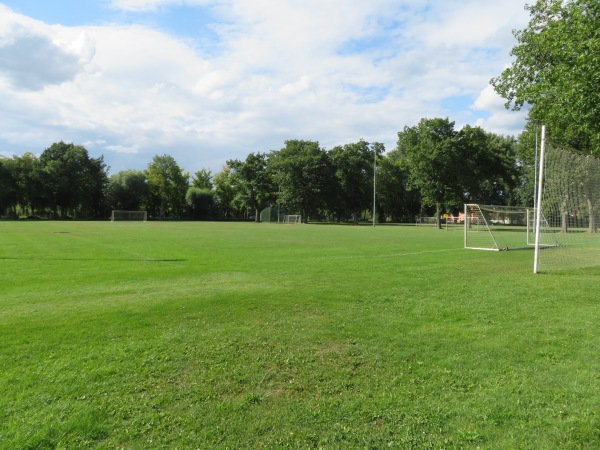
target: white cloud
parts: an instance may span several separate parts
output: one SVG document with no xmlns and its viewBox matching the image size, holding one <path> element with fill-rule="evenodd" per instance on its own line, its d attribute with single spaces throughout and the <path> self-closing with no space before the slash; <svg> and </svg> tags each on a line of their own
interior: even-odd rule
<svg viewBox="0 0 600 450">
<path fill-rule="evenodd" d="M 74 41 L 70 42 L 53 41 L 55 45 L 65 48 L 66 51 L 72 54 L 77 56 L 81 64 L 85 64 L 89 63 L 92 59 L 95 53 L 95 44 L 83 30 L 79 35 Z"/>
<path fill-rule="evenodd" d="M 206 167 L 218 172 L 226 159 L 244 158 L 248 153 L 282 148 L 284 139 L 315 139 L 328 148 L 360 139 L 384 142 L 389 150 L 395 146 L 396 132 L 424 117 L 450 116 L 453 121 L 483 124 L 489 131 L 517 133 L 522 126 L 523 115 L 507 112 L 493 100 L 487 82 L 507 65 L 511 30 L 524 25 L 521 0 L 507 0 L 502 7 L 483 0 L 437 2 L 384 0 L 361 0 L 350 4 L 340 0 L 273 1 L 267 0 L 113 0 L 112 7 L 141 14 L 179 5 L 199 5 L 216 10 L 215 21 L 209 25 L 219 40 L 219 54 L 210 54 L 193 36 L 175 37 L 158 28 L 127 23 L 72 27 L 45 24 L 15 13 L 0 5 L 0 144 L 38 151 L 58 140 L 89 143 L 89 149 L 104 154 L 112 170 L 144 168 L 155 154 L 170 153 L 188 171 Z M 450 111 L 442 105 L 447 97 L 473 98 L 463 111 Z"/>
<path fill-rule="evenodd" d="M 93 44 L 87 41 L 84 34 L 73 43 L 67 43 L 56 40 L 50 28 L 39 22 L 23 18 L 11 21 L 9 17 L 16 17 L 10 11 L 0 5 L 2 18 L 0 22 L 0 77 L 16 88 L 28 90 L 38 90 L 49 84 L 59 84 L 73 80 L 93 54 Z"/>
<path fill-rule="evenodd" d="M 163 7 L 183 5 L 203 5 L 213 3 L 209 0 L 112 0 L 111 5 L 115 8 L 127 11 L 141 12 L 156 11 Z"/>
<path fill-rule="evenodd" d="M 97 146 L 95 145 L 100 145 L 104 146 L 106 143 L 106 141 L 101 139 L 97 140 L 85 141 L 83 144 L 83 146 L 88 147 Z"/>
<path fill-rule="evenodd" d="M 440 2 L 432 16 L 431 20 L 420 24 L 418 31 L 423 34 L 424 41 L 437 45 L 444 45 L 448 46 L 459 45 L 474 48 L 487 45 L 498 39 L 498 31 L 502 31 L 505 38 L 512 42 L 510 31 L 515 28 L 515 24 L 520 25 L 523 17 L 524 5 L 523 0 L 505 0 L 498 2 L 490 2 L 478 0 L 469 0 L 460 2 L 451 1 Z"/>
<path fill-rule="evenodd" d="M 493 111 L 504 110 L 504 101 L 494 90 L 492 86 L 486 86 L 481 92 L 473 104 L 473 108 L 479 110 L 489 111 Z"/>
<path fill-rule="evenodd" d="M 522 131 L 527 114 L 527 110 L 517 111 L 510 111 L 505 108 L 505 100 L 498 95 L 490 85 L 483 89 L 473 105 L 473 109 L 480 111 L 484 111 L 489 114 L 487 117 L 478 119 L 475 124 L 489 131 L 506 135 L 515 134 Z"/>
<path fill-rule="evenodd" d="M 113 7 L 127 11 L 155 11 L 161 6 L 168 4 L 178 4 L 182 2 L 178 1 L 177 2 L 170 0 L 114 0 L 110 3 Z"/>
<path fill-rule="evenodd" d="M 138 153 L 139 150 L 137 146 L 128 146 L 128 147 L 120 145 L 109 145 L 105 147 L 107 151 L 118 153 L 127 153 L 134 154 Z"/>
</svg>

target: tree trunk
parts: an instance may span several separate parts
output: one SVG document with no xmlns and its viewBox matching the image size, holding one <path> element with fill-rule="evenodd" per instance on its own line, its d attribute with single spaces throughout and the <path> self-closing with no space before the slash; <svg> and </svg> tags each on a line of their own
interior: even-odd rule
<svg viewBox="0 0 600 450">
<path fill-rule="evenodd" d="M 595 206 L 592 201 L 589 197 L 587 199 L 589 215 L 589 227 L 588 229 L 589 233 L 597 233 L 597 223 L 596 210 Z"/>
<path fill-rule="evenodd" d="M 561 233 L 567 233 L 568 231 L 568 215 L 565 211 L 561 212 Z"/>
<path fill-rule="evenodd" d="M 567 233 L 568 231 L 568 214 L 567 207 L 569 198 L 566 196 L 562 205 L 561 206 L 561 233 Z"/>
</svg>

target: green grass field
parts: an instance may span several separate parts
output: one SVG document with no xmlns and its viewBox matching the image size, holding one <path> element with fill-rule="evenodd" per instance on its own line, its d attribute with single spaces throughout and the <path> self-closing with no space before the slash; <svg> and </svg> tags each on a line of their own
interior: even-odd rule
<svg viewBox="0 0 600 450">
<path fill-rule="evenodd" d="M 600 333 L 599 268 L 532 275 L 531 251 L 487 252 L 464 250 L 462 232 L 411 226 L 278 225 L 243 223 L 0 222 L 0 449 L 41 448 L 112 448 L 135 449 L 174 448 L 434 448 L 545 449 L 600 448 Z"/>
</svg>

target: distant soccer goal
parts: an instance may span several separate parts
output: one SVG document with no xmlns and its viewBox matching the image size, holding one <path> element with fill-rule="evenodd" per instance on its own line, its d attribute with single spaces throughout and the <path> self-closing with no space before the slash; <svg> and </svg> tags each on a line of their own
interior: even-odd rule
<svg viewBox="0 0 600 450">
<path fill-rule="evenodd" d="M 545 127 L 542 129 L 542 148 L 540 161 L 541 185 L 538 189 L 538 202 L 540 209 L 539 232 L 538 239 L 540 247 L 536 249 L 534 261 L 534 272 L 543 271 L 573 269 L 595 266 L 600 266 L 600 234 L 597 229 L 600 222 L 600 159 L 589 155 L 576 154 L 563 147 L 550 143 L 545 143 Z"/>
<path fill-rule="evenodd" d="M 431 216 L 433 217 L 421 216 L 416 217 L 416 226 L 423 226 L 434 227 L 447 230 L 446 231 L 457 229 L 461 229 L 462 225 L 462 219 L 451 214 L 444 214 L 439 217 Z"/>
<path fill-rule="evenodd" d="M 469 249 L 498 251 L 514 249 L 533 248 L 534 241 L 532 239 L 534 233 L 530 230 L 534 223 L 533 209 L 522 207 L 516 207 L 474 204 L 465 204 L 464 233 L 464 247 Z"/>
<path fill-rule="evenodd" d="M 283 218 L 283 223 L 286 224 L 302 224 L 301 215 L 285 215 Z"/>
<path fill-rule="evenodd" d="M 111 221 L 140 221 L 147 222 L 147 211 L 139 211 L 117 210 L 113 210 L 111 216 Z"/>
<path fill-rule="evenodd" d="M 432 226 L 434 227 L 438 225 L 439 218 L 435 217 L 418 216 L 416 219 L 416 225 L 419 226 Z"/>
</svg>

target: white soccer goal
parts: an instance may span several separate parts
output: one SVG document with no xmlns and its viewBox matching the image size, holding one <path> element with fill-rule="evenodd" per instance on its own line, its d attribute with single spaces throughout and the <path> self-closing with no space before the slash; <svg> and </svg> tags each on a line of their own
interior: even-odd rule
<svg viewBox="0 0 600 450">
<path fill-rule="evenodd" d="M 147 222 L 147 211 L 140 211 L 118 210 L 113 210 L 111 216 L 111 221 L 140 221 Z"/>
<path fill-rule="evenodd" d="M 442 220 L 434 216 L 432 217 L 421 216 L 416 217 L 416 226 L 434 226 L 434 227 L 438 225 L 438 220 Z"/>
<path fill-rule="evenodd" d="M 301 215 L 285 215 L 283 219 L 283 223 L 286 224 L 302 224 Z"/>
<path fill-rule="evenodd" d="M 534 273 L 542 271 L 573 269 L 600 265 L 600 234 L 597 229 L 600 222 L 600 159 L 592 156 L 576 154 L 560 146 L 545 142 L 545 127 L 542 127 L 542 149 L 540 159 L 540 179 L 538 185 L 538 204 L 540 208 L 539 230 L 537 234 L 539 245 L 536 249 L 534 263 Z"/>
<path fill-rule="evenodd" d="M 464 247 L 469 249 L 497 251 L 515 249 L 530 248 L 534 245 L 532 227 L 534 223 L 534 214 L 533 209 L 523 207 L 469 204 L 465 204 L 464 229 Z"/>
</svg>

